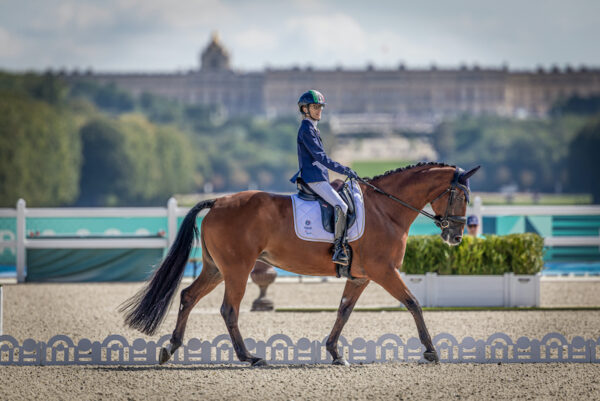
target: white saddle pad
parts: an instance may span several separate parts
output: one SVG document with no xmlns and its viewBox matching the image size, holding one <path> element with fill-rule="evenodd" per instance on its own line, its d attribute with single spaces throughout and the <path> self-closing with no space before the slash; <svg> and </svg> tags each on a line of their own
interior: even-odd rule
<svg viewBox="0 0 600 401">
<path fill-rule="evenodd" d="M 334 234 L 326 231 L 323 226 L 320 206 L 318 201 L 308 201 L 301 199 L 296 194 L 291 196 L 293 207 L 295 234 L 302 240 L 334 243 Z M 352 180 L 352 194 L 354 199 L 356 211 L 356 219 L 352 226 L 349 227 L 347 238 L 349 242 L 355 241 L 362 237 L 364 231 L 365 219 L 363 195 L 359 185 Z"/>
</svg>

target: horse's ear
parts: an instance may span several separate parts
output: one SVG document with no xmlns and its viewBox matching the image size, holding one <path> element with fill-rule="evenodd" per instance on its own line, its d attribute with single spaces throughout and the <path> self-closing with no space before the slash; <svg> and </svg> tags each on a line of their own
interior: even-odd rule
<svg viewBox="0 0 600 401">
<path fill-rule="evenodd" d="M 467 180 L 479 170 L 481 166 L 477 166 L 461 174 L 460 179 L 466 182 Z"/>
</svg>

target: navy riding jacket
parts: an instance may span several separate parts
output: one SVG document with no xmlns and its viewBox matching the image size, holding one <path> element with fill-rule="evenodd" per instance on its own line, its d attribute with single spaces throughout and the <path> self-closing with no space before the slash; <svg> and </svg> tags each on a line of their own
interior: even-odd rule
<svg viewBox="0 0 600 401">
<path fill-rule="evenodd" d="M 289 180 L 294 184 L 299 175 L 306 183 L 324 181 L 329 182 L 328 168 L 343 175 L 348 168 L 330 159 L 325 153 L 318 129 L 308 119 L 304 119 L 299 127 L 297 143 L 298 147 L 299 171 Z"/>
</svg>

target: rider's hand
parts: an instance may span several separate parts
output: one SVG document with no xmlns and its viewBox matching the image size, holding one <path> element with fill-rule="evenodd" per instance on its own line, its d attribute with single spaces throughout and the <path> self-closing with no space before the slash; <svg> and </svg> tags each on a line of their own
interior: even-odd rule
<svg viewBox="0 0 600 401">
<path fill-rule="evenodd" d="M 357 173 L 351 169 L 352 168 L 347 167 L 345 173 L 348 177 L 354 179 L 358 179 L 359 177 Z"/>
</svg>

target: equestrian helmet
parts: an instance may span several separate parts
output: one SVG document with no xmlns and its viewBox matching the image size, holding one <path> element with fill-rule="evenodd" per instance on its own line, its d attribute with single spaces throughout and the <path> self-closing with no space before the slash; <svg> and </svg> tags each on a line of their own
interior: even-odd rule
<svg viewBox="0 0 600 401">
<path fill-rule="evenodd" d="M 299 110 L 303 114 L 302 110 L 302 106 L 313 104 L 319 104 L 325 106 L 326 104 L 324 96 L 318 91 L 314 90 L 309 90 L 301 95 L 298 101 Z"/>
</svg>

